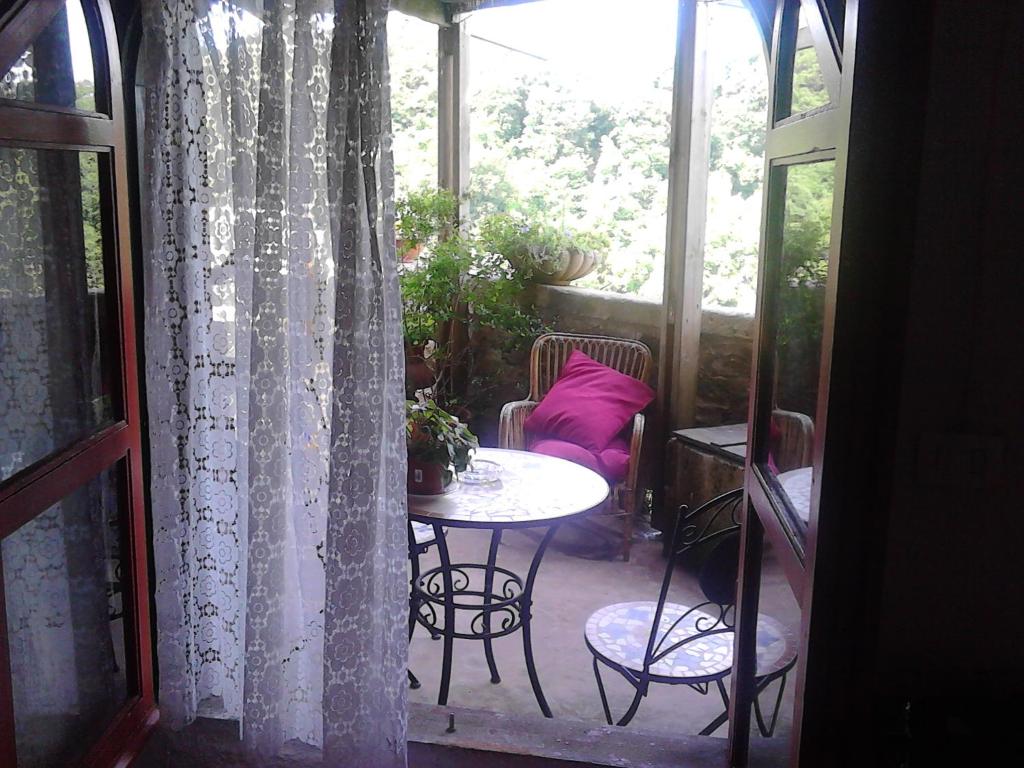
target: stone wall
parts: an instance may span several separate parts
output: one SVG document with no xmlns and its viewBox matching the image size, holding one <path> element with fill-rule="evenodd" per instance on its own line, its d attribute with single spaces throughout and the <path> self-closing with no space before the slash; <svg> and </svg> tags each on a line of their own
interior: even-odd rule
<svg viewBox="0 0 1024 768">
<path fill-rule="evenodd" d="M 748 417 L 748 393 L 753 351 L 754 319 L 751 315 L 721 311 L 704 310 L 702 317 L 702 328 L 700 348 L 697 408 L 696 418 L 698 426 L 713 426 L 746 422 Z"/>
<path fill-rule="evenodd" d="M 747 417 L 747 393 L 752 352 L 753 320 L 752 316 L 707 310 L 703 313 L 697 412 L 697 425 L 708 426 L 744 422 Z M 661 302 L 575 287 L 534 286 L 526 299 L 536 307 L 543 322 L 555 331 L 610 336 L 640 340 L 651 347 L 657 372 L 661 319 Z M 525 397 L 528 391 L 529 349 L 516 352 L 501 351 L 490 335 L 473 334 L 479 362 L 477 373 L 488 381 L 488 404 L 473 414 L 471 425 L 486 446 L 496 444 L 498 414 L 503 403 Z"/>
</svg>

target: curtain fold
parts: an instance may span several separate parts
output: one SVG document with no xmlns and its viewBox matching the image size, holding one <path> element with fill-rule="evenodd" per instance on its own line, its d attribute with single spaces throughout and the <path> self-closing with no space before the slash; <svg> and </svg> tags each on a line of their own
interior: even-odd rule
<svg viewBox="0 0 1024 768">
<path fill-rule="evenodd" d="M 283 2 L 151 1 L 145 9 L 149 79 L 146 115 L 146 366 L 150 426 L 161 710 L 172 725 L 181 726 L 200 715 L 240 719 L 248 747 L 270 755 L 291 738 L 323 746 L 325 760 L 341 765 L 404 765 L 406 624 L 404 381 L 400 306 L 396 270 L 385 29 L 387 3 L 380 0 L 287 0 Z"/>
</svg>

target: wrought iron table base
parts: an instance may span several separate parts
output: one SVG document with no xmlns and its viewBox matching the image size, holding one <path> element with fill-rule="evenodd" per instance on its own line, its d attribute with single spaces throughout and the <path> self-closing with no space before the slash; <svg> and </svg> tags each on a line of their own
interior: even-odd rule
<svg viewBox="0 0 1024 768">
<path fill-rule="evenodd" d="M 533 591 L 539 567 L 544 554 L 559 526 L 550 524 L 532 559 L 525 581 L 517 574 L 496 564 L 503 528 L 493 528 L 486 564 L 451 562 L 446 540 L 442 533 L 443 521 L 429 523 L 434 529 L 441 565 L 420 574 L 418 564 L 414 569 L 410 599 L 410 638 L 416 623 L 422 624 L 433 635 L 440 635 L 444 643 L 438 705 L 446 705 L 450 686 L 454 639 L 483 640 L 485 656 L 493 684 L 501 683 L 493 651 L 493 640 L 518 631 L 522 632 L 525 663 L 533 692 L 544 717 L 552 718 L 552 714 L 543 692 L 534 660 L 531 628 Z M 456 626 L 456 611 L 473 612 L 467 631 L 460 631 Z M 482 589 L 472 589 L 473 580 L 471 575 L 483 573 Z M 410 681 L 416 688 L 418 683 L 410 673 Z M 496 590 L 495 576 L 499 577 L 500 586 Z"/>
</svg>

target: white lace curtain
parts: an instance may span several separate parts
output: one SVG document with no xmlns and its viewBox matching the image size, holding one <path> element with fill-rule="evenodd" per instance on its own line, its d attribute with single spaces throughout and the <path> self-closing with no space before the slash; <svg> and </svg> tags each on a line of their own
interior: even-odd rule
<svg viewBox="0 0 1024 768">
<path fill-rule="evenodd" d="M 393 229 L 393 174 L 386 58 L 386 0 L 150 0 L 146 9 L 146 274 L 145 348 L 152 473 L 160 706 L 165 720 L 180 727 L 199 715 L 240 719 L 247 745 L 267 755 L 291 738 L 324 747 L 325 760 L 341 765 L 391 766 L 405 764 L 406 564 L 403 348 Z"/>
</svg>

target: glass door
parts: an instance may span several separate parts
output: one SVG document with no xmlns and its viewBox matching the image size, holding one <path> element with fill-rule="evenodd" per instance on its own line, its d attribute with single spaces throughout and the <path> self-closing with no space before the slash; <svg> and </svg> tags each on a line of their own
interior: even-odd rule
<svg viewBox="0 0 1024 768">
<path fill-rule="evenodd" d="M 736 660 L 730 712 L 733 765 L 760 764 L 799 765 L 803 751 L 801 731 L 808 654 L 814 651 L 810 593 L 813 589 L 815 535 L 823 467 L 834 296 L 839 264 L 838 233 L 842 225 L 843 189 L 856 18 L 856 1 L 777 0 L 770 49 L 771 88 L 758 288 L 758 322 L 751 393 L 746 474 L 746 510 L 737 620 Z"/>
<path fill-rule="evenodd" d="M 134 752 L 155 718 L 149 626 L 145 528 L 142 501 L 140 423 L 128 231 L 126 161 L 118 52 L 110 10 L 105 0 L 46 0 L 14 3 L 0 19 L 0 764 L 5 766 L 112 765 Z"/>
</svg>

